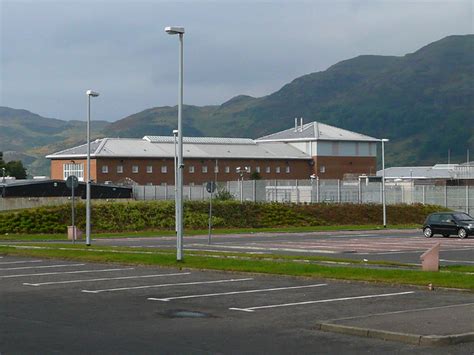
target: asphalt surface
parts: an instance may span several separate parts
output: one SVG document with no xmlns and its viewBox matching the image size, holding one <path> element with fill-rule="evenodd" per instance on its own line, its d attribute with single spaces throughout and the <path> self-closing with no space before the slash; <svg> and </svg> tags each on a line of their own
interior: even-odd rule
<svg viewBox="0 0 474 355">
<path fill-rule="evenodd" d="M 445 346 L 412 345 L 397 341 L 386 341 L 376 338 L 343 334 L 318 329 L 320 324 L 332 324 L 424 335 L 453 335 L 474 332 L 474 298 L 472 293 L 344 282 L 301 278 L 149 267 L 135 267 L 113 264 L 103 264 L 0 256 L 0 354 L 87 354 L 91 353 L 112 354 L 175 354 L 242 354 L 346 353 L 357 354 L 474 354 L 474 342 Z"/>
<path fill-rule="evenodd" d="M 392 261 L 406 263 L 421 264 L 420 255 L 437 243 L 441 243 L 440 254 L 440 265 L 474 265 L 474 237 L 460 239 L 455 237 L 445 238 L 437 236 L 428 239 L 423 236 L 421 230 L 382 230 L 380 231 L 344 231 L 300 233 L 265 233 L 222 235 L 211 236 L 211 244 L 208 244 L 208 236 L 184 236 L 184 249 L 189 251 L 196 250 L 223 251 L 244 253 L 302 255 L 316 255 L 363 260 Z M 141 238 L 100 239 L 92 241 L 96 245 L 105 245 L 158 248 L 176 248 L 176 237 Z"/>
</svg>

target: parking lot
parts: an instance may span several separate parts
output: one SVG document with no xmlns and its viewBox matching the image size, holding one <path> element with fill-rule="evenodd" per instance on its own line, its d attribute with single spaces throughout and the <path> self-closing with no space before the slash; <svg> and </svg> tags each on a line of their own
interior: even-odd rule
<svg viewBox="0 0 474 355">
<path fill-rule="evenodd" d="M 407 344 L 399 341 L 384 341 L 378 337 L 356 336 L 329 331 L 329 324 L 371 329 L 375 328 L 409 335 L 426 336 L 449 336 L 474 332 L 474 325 L 470 315 L 474 314 L 474 304 L 472 293 L 440 290 L 430 291 L 426 289 L 277 276 L 149 267 L 136 267 L 113 264 L 101 264 L 0 256 L 0 335 L 0 353 L 150 353 L 332 353 L 340 351 L 355 353 L 379 352 L 414 353 L 440 353 L 473 354 L 474 343 L 466 342 L 446 347 Z"/>
<path fill-rule="evenodd" d="M 445 238 L 437 236 L 428 239 L 423 236 L 421 230 L 381 230 L 379 231 L 345 231 L 323 232 L 293 233 L 260 233 L 211 236 L 211 244 L 208 243 L 208 236 L 186 236 L 184 240 L 184 248 L 189 251 L 196 250 L 223 251 L 245 253 L 307 255 L 319 255 L 344 258 L 378 260 L 420 264 L 420 255 L 437 243 L 441 243 L 440 252 L 440 265 L 474 265 L 474 237 L 459 239 L 455 237 Z M 103 239 L 93 242 L 102 245 L 160 248 L 176 248 L 176 237 L 172 237 L 111 239 L 107 240 Z"/>
</svg>

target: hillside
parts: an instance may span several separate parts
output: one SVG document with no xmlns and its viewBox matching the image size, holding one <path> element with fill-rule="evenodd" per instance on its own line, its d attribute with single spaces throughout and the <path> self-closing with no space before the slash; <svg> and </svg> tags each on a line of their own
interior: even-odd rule
<svg viewBox="0 0 474 355">
<path fill-rule="evenodd" d="M 291 127 L 294 117 L 303 117 L 306 122 L 315 120 L 381 138 L 389 138 L 391 142 L 387 149 L 387 155 L 390 165 L 429 164 L 446 161 L 448 148 L 453 161 L 464 159 L 466 150 L 474 144 L 473 126 L 474 108 L 474 35 L 450 36 L 430 44 L 413 53 L 402 57 L 365 55 L 337 63 L 325 71 L 305 75 L 294 80 L 276 92 L 261 98 L 238 96 L 219 106 L 198 107 L 186 105 L 182 116 L 186 134 L 218 136 L 249 136 L 253 138 Z M 139 137 L 148 134 L 169 134 L 176 125 L 176 108 L 166 107 L 147 110 L 114 123 L 107 129 L 114 135 Z M 143 131 L 144 121 L 148 127 Z"/>
<path fill-rule="evenodd" d="M 4 152 L 6 161 L 15 160 L 22 160 L 27 167 L 30 174 L 39 175 L 49 174 L 49 161 L 44 158 L 45 155 L 54 151 L 82 143 L 86 142 L 86 123 L 83 121 L 66 121 L 43 117 L 25 110 L 9 108 L 10 107 L 0 107 L 0 151 Z M 100 136 L 105 127 L 111 123 L 103 121 L 94 121 L 91 128 L 93 137 Z"/>
<path fill-rule="evenodd" d="M 474 35 L 450 36 L 426 46 L 413 53 L 401 57 L 365 55 L 340 62 L 323 71 L 301 76 L 272 94 L 259 98 L 242 95 L 235 97 L 220 105 L 199 107 L 185 105 L 183 112 L 183 126 L 186 135 L 203 136 L 258 137 L 291 127 L 295 117 L 303 117 L 306 123 L 315 120 L 376 137 L 390 139 L 386 154 L 388 166 L 432 164 L 446 162 L 449 149 L 452 163 L 464 161 L 467 148 L 474 149 Z M 36 157 L 84 142 L 85 122 L 67 121 L 44 118 L 26 111 L 0 107 L 0 150 L 22 153 Z M 141 137 L 145 135 L 170 135 L 177 125 L 177 107 L 155 107 L 135 114 L 110 124 L 103 122 L 93 122 L 94 136 L 125 137 Z M 31 163 L 29 167 L 39 166 L 38 173 L 45 174 L 46 165 L 39 159 Z"/>
</svg>

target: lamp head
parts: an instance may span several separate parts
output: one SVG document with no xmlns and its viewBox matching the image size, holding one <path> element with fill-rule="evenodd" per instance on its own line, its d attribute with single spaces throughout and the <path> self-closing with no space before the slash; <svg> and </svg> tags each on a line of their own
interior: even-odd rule
<svg viewBox="0 0 474 355">
<path fill-rule="evenodd" d="M 184 35 L 185 31 L 184 27 L 174 26 L 167 26 L 169 27 L 165 27 L 165 32 L 171 35 L 178 34 L 182 35 L 183 33 Z"/>
<path fill-rule="evenodd" d="M 312 180 L 316 179 L 316 175 L 315 174 L 311 174 L 313 175 L 310 175 L 310 179 Z"/>
<path fill-rule="evenodd" d="M 389 139 L 384 138 L 380 140 L 382 141 L 380 142 L 389 142 Z"/>
<path fill-rule="evenodd" d="M 87 96 L 98 97 L 99 95 L 99 93 L 92 90 L 87 90 L 86 93 Z"/>
<path fill-rule="evenodd" d="M 177 135 L 178 134 L 178 130 L 176 129 L 172 131 L 173 135 Z"/>
</svg>

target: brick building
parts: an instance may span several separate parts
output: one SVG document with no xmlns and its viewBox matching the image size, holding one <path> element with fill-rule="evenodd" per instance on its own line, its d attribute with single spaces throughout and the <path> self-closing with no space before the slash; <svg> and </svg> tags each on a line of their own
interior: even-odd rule
<svg viewBox="0 0 474 355">
<path fill-rule="evenodd" d="M 322 179 L 341 179 L 349 175 L 376 174 L 376 147 L 378 139 L 316 122 L 297 125 L 295 120 L 296 127 L 254 140 L 243 138 L 183 137 L 184 181 L 186 185 L 200 184 L 210 181 L 236 181 L 240 176 L 237 171 L 238 167 L 247 167 L 248 172 L 243 177 L 247 179 L 257 176 L 263 179 L 307 179 L 313 174 Z M 166 136 L 146 136 L 141 139 L 137 138 L 104 138 L 91 142 L 91 177 L 93 181 L 101 183 L 109 182 L 117 184 L 136 183 L 142 185 L 174 184 L 174 168 L 175 146 L 174 138 Z M 81 145 L 46 156 L 51 160 L 51 179 L 65 179 L 70 175 L 76 175 L 82 182 L 86 173 L 86 145 Z"/>
</svg>

